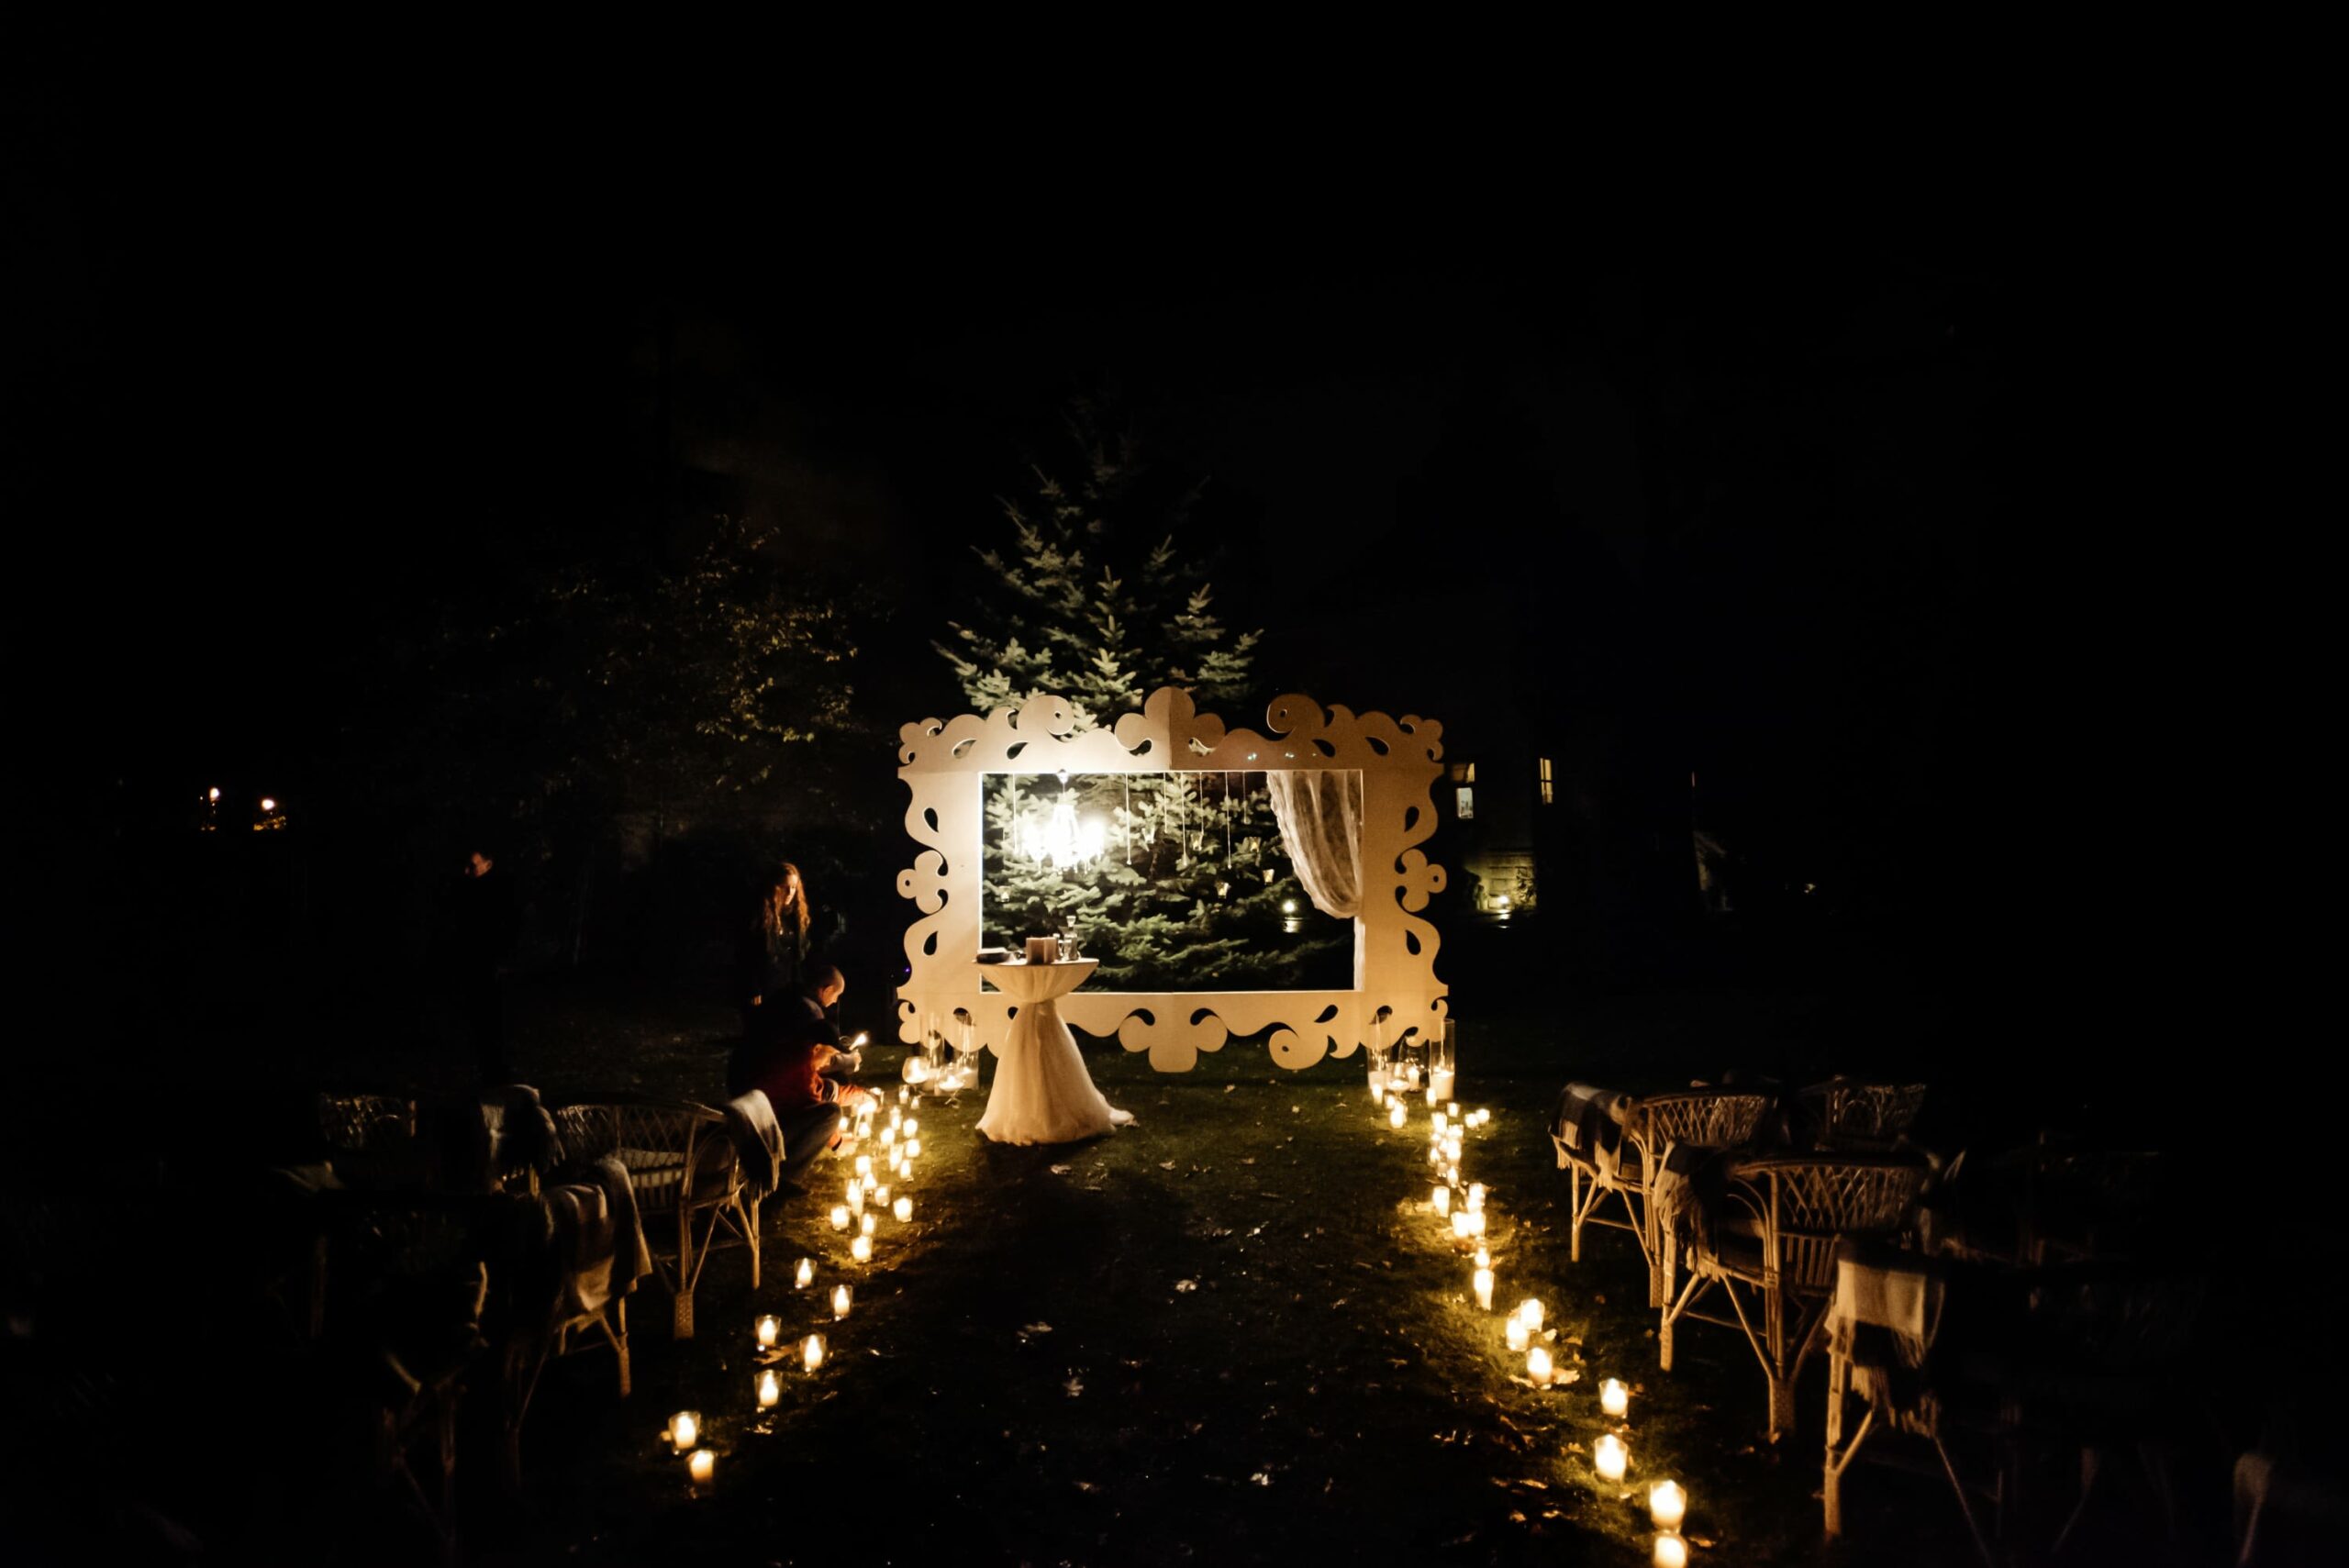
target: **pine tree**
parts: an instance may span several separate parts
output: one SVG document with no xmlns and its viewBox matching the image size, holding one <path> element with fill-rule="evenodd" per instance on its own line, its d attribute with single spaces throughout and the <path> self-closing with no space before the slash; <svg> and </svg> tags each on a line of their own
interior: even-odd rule
<svg viewBox="0 0 2349 1568">
<path fill-rule="evenodd" d="M 1021 936 L 1071 929 L 1102 965 L 1097 984 L 1121 990 L 1273 989 L 1350 985 L 1351 930 L 1313 914 L 1281 848 L 1260 774 L 1185 773 L 1061 779 L 1007 777 L 988 791 L 984 924 L 988 942 L 1009 945 Z M 1008 548 L 977 547 L 982 572 L 968 620 L 950 623 L 954 639 L 936 645 L 976 712 L 1020 704 L 1038 692 L 1066 697 L 1082 731 L 1136 710 L 1161 685 L 1187 689 L 1202 711 L 1230 712 L 1250 700 L 1259 632 L 1230 633 L 1216 612 L 1207 562 L 1183 552 L 1181 539 L 1204 486 L 1193 477 L 1154 470 L 1133 436 L 1100 401 L 1081 398 L 1064 412 L 1074 448 L 1071 480 L 1035 465 L 1031 494 L 1001 503 L 1013 537 Z M 1019 829 L 1049 813 L 1063 793 L 1106 829 L 1107 853 L 1085 865 L 1060 869 L 1025 853 Z"/>
</svg>

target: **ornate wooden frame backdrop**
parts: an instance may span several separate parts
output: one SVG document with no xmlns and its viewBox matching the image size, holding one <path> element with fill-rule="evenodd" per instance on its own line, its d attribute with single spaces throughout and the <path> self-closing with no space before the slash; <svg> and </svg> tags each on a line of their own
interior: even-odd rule
<svg viewBox="0 0 2349 1568">
<path fill-rule="evenodd" d="M 1112 726 L 1078 734 L 1066 699 L 1038 695 L 1020 706 L 902 726 L 899 775 L 912 793 L 905 824 L 922 849 L 896 884 L 920 912 L 904 939 L 910 976 L 898 989 L 899 1039 L 917 1043 L 928 1015 L 968 1011 L 976 1040 L 996 1051 L 1008 1036 L 1013 1002 L 982 984 L 979 951 L 984 783 L 987 774 L 1085 774 L 1201 772 L 1359 771 L 1363 778 L 1362 907 L 1356 921 L 1355 989 L 1345 991 L 1123 993 L 1079 990 L 1060 999 L 1057 1011 L 1073 1028 L 1147 1053 L 1158 1072 L 1186 1072 L 1232 1037 L 1266 1030 L 1273 1059 L 1292 1070 L 1354 1051 L 1381 1008 L 1390 1009 L 1386 1039 L 1416 1026 L 1424 1036 L 1441 1028 L 1448 995 L 1433 971 L 1439 933 L 1419 912 L 1446 885 L 1446 873 L 1417 848 L 1436 828 L 1431 788 L 1441 773 L 1441 724 L 1329 708 L 1301 695 L 1281 696 L 1267 708 L 1267 737 L 1197 713 L 1186 692 L 1164 686 Z"/>
</svg>

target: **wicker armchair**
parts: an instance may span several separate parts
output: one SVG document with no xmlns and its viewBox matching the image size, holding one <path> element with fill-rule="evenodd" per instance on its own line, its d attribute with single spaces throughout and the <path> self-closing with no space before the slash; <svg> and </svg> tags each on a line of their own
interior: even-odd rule
<svg viewBox="0 0 2349 1568">
<path fill-rule="evenodd" d="M 1798 1091 L 1796 1097 L 1797 1124 L 1811 1149 L 1854 1152 L 1887 1152 L 1901 1147 L 1928 1095 L 1928 1084 L 1864 1081 L 1839 1076 Z"/>
<path fill-rule="evenodd" d="M 1922 1162 L 1894 1155 L 1831 1155 L 1791 1153 L 1741 1156 L 1726 1166 L 1724 1193 L 1693 1228 L 1687 1253 L 1690 1279 L 1664 1311 L 1658 1337 L 1661 1365 L 1672 1369 L 1675 1324 L 1684 1318 L 1740 1329 L 1759 1359 L 1769 1385 L 1768 1434 L 1773 1442 L 1792 1427 L 1794 1381 L 1820 1338 L 1826 1308 L 1836 1284 L 1836 1248 L 1844 1239 L 1891 1239 L 1907 1229 L 1928 1172 Z M 1735 1318 L 1708 1316 L 1692 1310 L 1717 1286 L 1728 1297 Z"/>
<path fill-rule="evenodd" d="M 1617 1151 L 1572 1151 L 1560 1142 L 1559 1158 L 1570 1172 L 1570 1260 L 1579 1262 L 1581 1230 L 1588 1223 L 1627 1229 L 1637 1239 L 1650 1271 L 1650 1307 L 1663 1307 L 1671 1298 L 1674 1262 L 1655 1206 L 1649 1201 L 1653 1177 L 1675 1146 L 1716 1150 L 1737 1148 L 1753 1141 L 1775 1103 L 1772 1095 L 1756 1092 L 1705 1087 L 1648 1095 L 1619 1102 L 1614 1114 L 1623 1136 Z M 1597 1211 L 1610 1192 L 1620 1200 L 1626 1219 L 1601 1218 Z"/>
<path fill-rule="evenodd" d="M 757 1218 L 723 1114 L 704 1105 L 616 1092 L 570 1097 L 551 1108 L 567 1160 L 575 1163 L 616 1155 L 629 1173 L 651 1241 L 654 1271 L 672 1296 L 674 1337 L 687 1340 L 694 1334 L 694 1295 L 700 1273 L 722 1224 L 750 1248 L 752 1288 L 760 1280 L 760 1235 Z"/>
</svg>

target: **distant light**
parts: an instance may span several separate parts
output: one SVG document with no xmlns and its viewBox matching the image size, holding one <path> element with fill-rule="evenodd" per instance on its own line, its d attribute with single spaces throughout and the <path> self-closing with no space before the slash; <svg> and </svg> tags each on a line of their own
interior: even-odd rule
<svg viewBox="0 0 2349 1568">
<path fill-rule="evenodd" d="M 216 786 L 209 789 L 207 798 L 211 801 L 217 802 L 220 797 L 221 792 L 219 788 Z"/>
<path fill-rule="evenodd" d="M 1282 912 L 1286 915 L 1293 915 L 1297 913 L 1297 906 L 1294 899 L 1285 899 L 1282 904 Z"/>
<path fill-rule="evenodd" d="M 1510 898 L 1507 895 L 1500 895 L 1497 900 L 1497 906 L 1503 910 L 1507 910 L 1510 906 Z"/>
<path fill-rule="evenodd" d="M 277 807 L 277 802 L 272 797 L 263 797 L 261 802 L 261 808 L 265 812 L 274 812 Z"/>
</svg>

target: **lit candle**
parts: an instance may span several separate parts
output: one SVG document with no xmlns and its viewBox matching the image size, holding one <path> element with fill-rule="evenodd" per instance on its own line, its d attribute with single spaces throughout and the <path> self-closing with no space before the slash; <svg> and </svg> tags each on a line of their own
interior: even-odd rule
<svg viewBox="0 0 2349 1568">
<path fill-rule="evenodd" d="M 1488 1251 L 1480 1244 L 1474 1253 L 1473 1266 L 1478 1268 L 1490 1268 L 1491 1259 Z"/>
<path fill-rule="evenodd" d="M 679 1451 L 688 1451 L 697 1443 L 700 1429 L 698 1414 L 689 1411 L 680 1411 L 674 1415 L 670 1426 L 669 1436 L 674 1447 Z"/>
<path fill-rule="evenodd" d="M 870 1155 L 861 1153 L 854 1158 L 854 1175 L 860 1179 L 869 1179 L 873 1172 L 873 1161 Z"/>
<path fill-rule="evenodd" d="M 1620 1418 L 1627 1414 L 1630 1390 L 1621 1381 L 1610 1378 L 1602 1383 L 1600 1392 L 1602 1411 L 1608 1416 Z"/>
<path fill-rule="evenodd" d="M 1439 1218 L 1450 1215 L 1452 1191 L 1448 1184 L 1438 1184 L 1431 1188 L 1431 1205 Z"/>
<path fill-rule="evenodd" d="M 1684 1537 L 1668 1529 L 1655 1536 L 1652 1556 L 1653 1568 L 1687 1568 L 1688 1558 L 1687 1546 Z"/>
<path fill-rule="evenodd" d="M 896 1143 L 897 1136 L 897 1126 L 894 1125 L 882 1129 L 880 1135 L 882 1145 L 885 1148 L 891 1147 Z"/>
<path fill-rule="evenodd" d="M 1401 1129 L 1406 1124 L 1406 1112 L 1399 1104 L 1391 1108 L 1388 1113 L 1388 1121 L 1391 1129 Z"/>
<path fill-rule="evenodd" d="M 871 1201 L 877 1207 L 888 1207 L 891 1201 L 891 1186 L 887 1184 L 879 1184 L 871 1190 Z"/>
<path fill-rule="evenodd" d="M 905 1146 L 905 1158 L 908 1161 L 918 1157 L 921 1151 L 921 1144 L 918 1138 L 909 1137 Z M 909 1129 L 913 1124 L 908 1123 Z"/>
<path fill-rule="evenodd" d="M 1469 1235 L 1469 1225 L 1471 1218 L 1465 1211 L 1454 1211 L 1450 1215 L 1451 1227 L 1455 1240 L 1465 1240 Z"/>
<path fill-rule="evenodd" d="M 1386 1075 L 1383 1068 L 1374 1068 L 1367 1073 L 1367 1083 L 1370 1095 L 1374 1101 L 1383 1105 L 1386 1090 Z"/>
<path fill-rule="evenodd" d="M 779 1318 L 773 1315 L 762 1315 L 754 1321 L 757 1342 L 763 1347 L 772 1347 L 777 1343 L 779 1333 Z"/>
<path fill-rule="evenodd" d="M 1600 1435 L 1594 1445 L 1593 1455 L 1595 1467 L 1599 1477 L 1607 1482 L 1620 1482 L 1623 1479 L 1628 1463 L 1628 1448 L 1620 1438 L 1611 1433 Z"/>
<path fill-rule="evenodd" d="M 1471 1213 L 1480 1211 L 1484 1208 L 1486 1190 L 1482 1183 L 1469 1184 L 1466 1194 L 1466 1207 Z"/>
<path fill-rule="evenodd" d="M 873 1241 L 871 1236 L 860 1234 L 852 1241 L 852 1258 L 859 1263 L 869 1263 L 873 1255 Z"/>
<path fill-rule="evenodd" d="M 826 1357 L 826 1341 L 821 1334 L 810 1334 L 804 1342 L 802 1349 L 803 1361 L 806 1370 L 812 1373 L 820 1368 Z"/>
<path fill-rule="evenodd" d="M 714 1473 L 715 1455 L 713 1451 L 703 1447 L 692 1452 L 688 1461 L 690 1477 L 696 1484 L 707 1484 L 712 1479 Z"/>
<path fill-rule="evenodd" d="M 831 1208 L 829 1216 L 832 1228 L 836 1229 L 846 1229 L 850 1221 L 850 1212 L 846 1206 L 835 1206 Z"/>
<path fill-rule="evenodd" d="M 1553 1371 L 1552 1356 L 1546 1348 L 1535 1344 L 1527 1351 L 1527 1365 L 1529 1381 L 1540 1387 L 1546 1387 L 1551 1381 Z"/>
<path fill-rule="evenodd" d="M 776 1373 L 771 1368 L 759 1373 L 756 1385 L 758 1405 L 762 1408 L 771 1408 L 778 1404 L 780 1396 L 779 1382 Z"/>
<path fill-rule="evenodd" d="M 1455 1186 L 1460 1185 L 1460 1171 L 1457 1162 L 1448 1162 L 1444 1167 L 1447 1184 Z"/>
<path fill-rule="evenodd" d="M 1463 1147 L 1461 1140 L 1455 1136 L 1447 1136 L 1441 1146 L 1447 1161 L 1456 1163 L 1461 1157 Z"/>
<path fill-rule="evenodd" d="M 896 1096 L 898 1104 L 902 1106 L 907 1103 L 909 1091 L 902 1085 L 898 1088 Z"/>
<path fill-rule="evenodd" d="M 896 1220 L 901 1223 L 909 1222 L 913 1209 L 912 1200 L 907 1196 L 899 1196 L 895 1201 L 892 1211 Z"/>
<path fill-rule="evenodd" d="M 832 1309 L 836 1319 L 843 1318 L 848 1315 L 852 1303 L 851 1286 L 844 1283 L 837 1285 L 831 1296 Z"/>
<path fill-rule="evenodd" d="M 859 1221 L 860 1239 L 868 1239 L 875 1234 L 877 1228 L 877 1219 L 875 1215 L 868 1212 L 862 1215 Z"/>
<path fill-rule="evenodd" d="M 1494 1278 L 1492 1271 L 1488 1268 L 1477 1268 L 1472 1277 L 1474 1289 L 1480 1308 L 1487 1311 L 1491 1310 Z"/>
<path fill-rule="evenodd" d="M 903 1123 L 903 1130 L 906 1137 L 909 1140 L 918 1140 L 919 1125 L 918 1119 L 908 1118 Z"/>
<path fill-rule="evenodd" d="M 1461 1114 L 1459 1106 L 1456 1101 L 1447 1102 L 1446 1111 L 1449 1116 L 1457 1119 Z"/>
<path fill-rule="evenodd" d="M 888 1126 L 893 1129 L 899 1127 L 903 1120 L 903 1111 L 901 1107 L 894 1106 L 890 1108 Z"/>
<path fill-rule="evenodd" d="M 1685 1517 L 1687 1503 L 1686 1490 L 1675 1482 L 1666 1480 L 1656 1483 L 1650 1490 L 1649 1498 L 1652 1521 L 1661 1529 L 1668 1531 L 1677 1530 Z"/>
<path fill-rule="evenodd" d="M 1543 1304 L 1537 1298 L 1526 1298 L 1519 1307 L 1519 1315 L 1524 1318 L 1530 1329 L 1539 1331 L 1546 1318 Z"/>
<path fill-rule="evenodd" d="M 1438 1092 L 1431 1079 L 1425 1091 L 1425 1103 L 1431 1107 L 1438 1104 Z"/>
<path fill-rule="evenodd" d="M 849 1210 L 860 1216 L 863 1212 L 867 1184 L 861 1179 L 852 1178 L 847 1183 L 846 1193 Z"/>
<path fill-rule="evenodd" d="M 1531 1332 L 1525 1321 L 1514 1313 L 1507 1320 L 1505 1328 L 1505 1338 L 1508 1348 L 1512 1353 L 1522 1353 L 1529 1349 Z"/>
<path fill-rule="evenodd" d="M 1439 1111 L 1431 1118 L 1431 1135 L 1439 1139 L 1442 1136 L 1448 1127 L 1448 1119 L 1445 1114 Z"/>
<path fill-rule="evenodd" d="M 795 1273 L 795 1287 L 803 1289 L 812 1284 L 814 1273 L 812 1260 L 803 1257 L 797 1262 Z"/>
<path fill-rule="evenodd" d="M 1480 1238 L 1486 1233 L 1486 1215 L 1482 1210 L 1468 1212 L 1464 1217 L 1468 1222 L 1467 1233 L 1470 1237 Z"/>
</svg>

